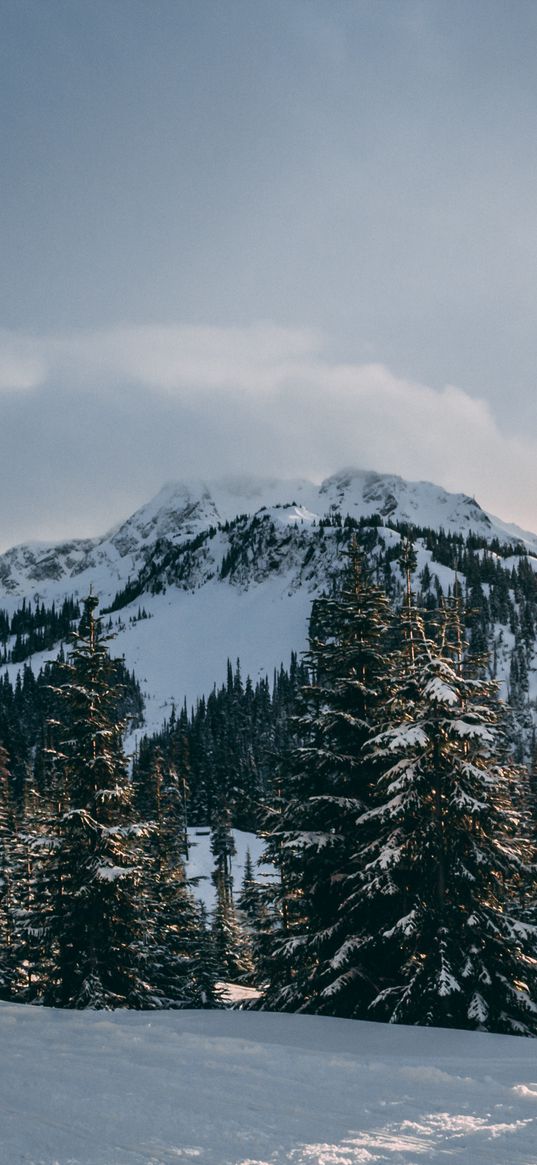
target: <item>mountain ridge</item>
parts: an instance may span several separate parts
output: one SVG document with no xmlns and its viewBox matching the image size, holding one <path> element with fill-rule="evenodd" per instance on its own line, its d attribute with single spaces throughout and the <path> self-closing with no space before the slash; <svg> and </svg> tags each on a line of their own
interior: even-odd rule
<svg viewBox="0 0 537 1165">
<path fill-rule="evenodd" d="M 58 606 L 65 598 L 82 600 L 92 585 L 115 637 L 114 650 L 140 680 L 146 705 L 146 727 L 156 730 L 173 707 L 206 695 L 224 679 L 227 660 L 240 658 L 242 671 L 254 680 L 268 674 L 306 646 L 309 615 L 314 596 L 331 589 L 346 560 L 343 553 L 352 529 L 361 527 L 382 582 L 386 568 L 396 587 L 401 583 L 397 562 L 401 531 L 413 527 L 418 534 L 416 581 L 427 568 L 433 585 L 447 595 L 456 582 L 456 563 L 437 552 L 438 537 L 420 536 L 425 531 L 442 531 L 461 540 L 462 552 L 469 534 L 475 547 L 488 548 L 491 570 L 501 563 L 505 588 L 520 562 L 537 574 L 537 536 L 505 523 L 484 511 L 469 495 L 451 493 L 428 482 L 408 482 L 396 475 L 346 468 L 317 485 L 304 479 L 279 480 L 236 477 L 213 482 L 169 482 L 146 504 L 102 538 L 17 546 L 0 557 L 0 613 L 15 614 L 23 601 Z M 507 615 L 502 615 L 490 630 L 489 644 L 497 674 L 508 692 L 515 646 Z M 537 698 L 536 648 L 518 644 L 517 651 L 523 650 L 531 698 Z M 34 672 L 52 655 L 51 650 L 34 653 L 29 659 Z M 10 662 L 6 666 L 13 683 L 22 664 Z M 7 653 L 14 645 L 14 636 L 5 645 Z"/>
<path fill-rule="evenodd" d="M 335 511 L 358 518 L 377 516 L 387 521 L 462 533 L 475 533 L 489 540 L 496 538 L 500 543 L 516 543 L 537 556 L 537 535 L 489 514 L 468 494 L 450 492 L 428 481 L 409 482 L 398 475 L 348 467 L 336 472 L 318 485 L 306 479 L 259 478 L 240 476 L 223 478 L 212 481 L 198 480 L 167 482 L 152 499 L 100 537 L 17 544 L 0 555 L 0 599 L 32 597 L 42 600 L 58 599 L 68 594 L 80 594 L 91 583 L 108 603 L 119 588 L 148 561 L 157 544 L 163 540 L 173 544 L 190 540 L 211 527 L 219 528 L 240 515 L 270 512 L 281 524 L 318 522 Z"/>
</svg>

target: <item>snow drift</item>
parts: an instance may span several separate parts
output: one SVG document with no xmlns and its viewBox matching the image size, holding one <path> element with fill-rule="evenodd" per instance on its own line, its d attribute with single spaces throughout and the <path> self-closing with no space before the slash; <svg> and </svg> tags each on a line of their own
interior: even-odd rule
<svg viewBox="0 0 537 1165">
<path fill-rule="evenodd" d="M 429 1162 L 470 1165 L 537 1165 L 537 1042 L 513 1037 L 398 1027 L 324 1018 L 244 1012 L 133 1013 L 61 1012 L 28 1006 L 0 1004 L 0 1037 L 2 1048 L 0 1165 L 170 1165 L 188 1161 L 208 1165 L 420 1165 Z"/>
</svg>

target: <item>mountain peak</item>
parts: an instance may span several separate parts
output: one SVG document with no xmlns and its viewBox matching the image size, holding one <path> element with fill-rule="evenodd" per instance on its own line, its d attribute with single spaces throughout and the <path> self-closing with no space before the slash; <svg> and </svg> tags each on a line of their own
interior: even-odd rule
<svg viewBox="0 0 537 1165">
<path fill-rule="evenodd" d="M 409 482 L 398 475 L 345 466 L 318 485 L 304 478 L 284 479 L 246 475 L 230 475 L 213 481 L 200 479 L 168 481 L 156 495 L 107 534 L 95 539 L 72 539 L 61 544 L 35 543 L 17 547 L 0 556 L 0 594 L 13 597 L 32 594 L 51 599 L 77 591 L 91 580 L 106 601 L 149 562 L 158 543 L 182 545 L 245 514 L 269 513 L 277 525 L 310 524 L 335 511 L 359 519 L 377 516 L 387 523 L 402 523 L 466 534 L 470 532 L 505 543 L 517 541 L 537 555 L 537 537 L 487 514 L 475 499 L 464 493 L 451 493 L 428 481 Z"/>
</svg>

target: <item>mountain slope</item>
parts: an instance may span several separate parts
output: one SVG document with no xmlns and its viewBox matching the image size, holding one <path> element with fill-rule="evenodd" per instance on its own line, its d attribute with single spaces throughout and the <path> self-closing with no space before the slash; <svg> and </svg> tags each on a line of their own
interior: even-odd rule
<svg viewBox="0 0 537 1165">
<path fill-rule="evenodd" d="M 398 476 L 344 469 L 318 486 L 303 480 L 229 479 L 215 483 L 174 483 L 166 485 L 156 497 L 102 538 L 51 545 L 38 544 L 16 547 L 0 557 L 0 608 L 13 613 L 25 598 L 51 605 L 67 596 L 83 597 L 93 585 L 117 633 L 116 650 L 140 679 L 147 702 L 147 727 L 156 728 L 174 704 L 206 694 L 224 678 L 226 659 L 240 657 L 243 673 L 257 677 L 290 660 L 290 652 L 304 648 L 312 597 L 330 586 L 344 564 L 344 549 L 353 524 L 365 524 L 379 567 L 395 556 L 400 538 L 397 526 L 411 524 L 418 534 L 429 529 L 472 538 L 476 546 L 497 548 L 507 572 L 521 560 L 537 566 L 537 537 L 490 516 L 465 494 L 451 494 L 428 482 L 408 483 Z M 444 593 L 455 581 L 454 563 L 445 559 L 423 538 L 417 540 L 418 574 L 427 567 Z M 508 681 L 513 639 L 504 617 L 495 649 L 497 671 Z M 34 669 L 51 655 L 49 651 L 33 658 Z M 18 665 L 8 665 L 13 675 Z"/>
</svg>

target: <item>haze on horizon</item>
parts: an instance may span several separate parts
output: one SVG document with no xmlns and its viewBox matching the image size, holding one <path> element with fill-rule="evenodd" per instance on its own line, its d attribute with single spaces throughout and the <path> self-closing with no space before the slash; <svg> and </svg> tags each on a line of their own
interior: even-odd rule
<svg viewBox="0 0 537 1165">
<path fill-rule="evenodd" d="M 448 489 L 475 494 L 481 504 L 503 518 L 537 530 L 535 391 L 537 328 L 537 168 L 535 164 L 537 9 L 532 1 L 416 0 L 381 6 L 374 0 L 225 0 L 46 0 L 4 0 L 0 13 L 2 191 L 0 301 L 0 457 L 3 503 L 0 520 L 0 548 L 28 539 L 101 533 L 153 495 L 167 479 L 241 473 L 320 479 L 348 464 L 435 481 Z"/>
</svg>

